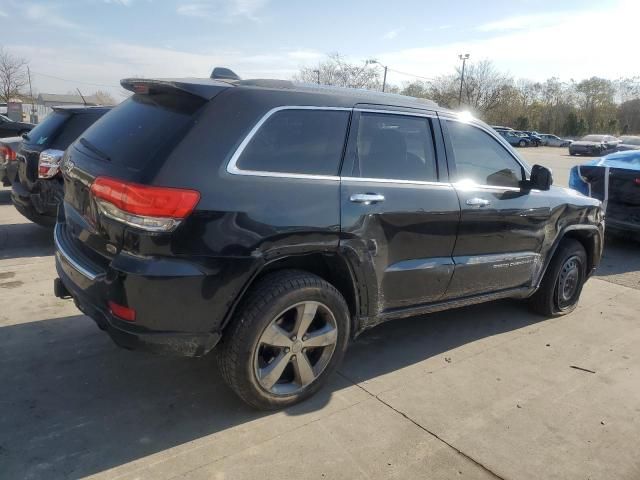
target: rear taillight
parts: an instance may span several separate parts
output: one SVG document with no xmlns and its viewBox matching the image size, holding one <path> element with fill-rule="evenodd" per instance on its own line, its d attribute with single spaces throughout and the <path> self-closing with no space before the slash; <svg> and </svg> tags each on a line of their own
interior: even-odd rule
<svg viewBox="0 0 640 480">
<path fill-rule="evenodd" d="M 98 177 L 91 186 L 91 192 L 99 208 L 101 214 L 134 227 L 149 231 L 168 232 L 176 228 L 179 223 L 191 213 L 200 199 L 200 193 L 194 190 L 149 186 L 132 183 L 107 177 Z"/>
<path fill-rule="evenodd" d="M 64 151 L 53 149 L 48 149 L 40 152 L 38 163 L 38 177 L 42 179 L 46 179 L 54 177 L 59 173 L 60 163 L 64 154 Z"/>
<path fill-rule="evenodd" d="M 634 182 L 635 182 L 636 185 L 640 186 L 640 178 L 636 178 Z"/>
<path fill-rule="evenodd" d="M 4 145 L 0 145 L 0 161 L 2 161 L 2 163 L 6 163 L 10 161 L 15 161 L 16 159 L 16 153 L 11 147 Z"/>
</svg>

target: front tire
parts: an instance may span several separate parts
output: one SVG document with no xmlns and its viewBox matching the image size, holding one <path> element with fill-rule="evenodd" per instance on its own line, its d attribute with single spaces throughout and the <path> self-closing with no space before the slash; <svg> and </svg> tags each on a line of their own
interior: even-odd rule
<svg viewBox="0 0 640 480">
<path fill-rule="evenodd" d="M 253 407 L 263 410 L 280 409 L 300 402 L 317 392 L 342 360 L 350 334 L 350 314 L 344 298 L 332 285 L 315 275 L 303 271 L 284 270 L 266 275 L 249 291 L 224 335 L 218 357 L 219 368 L 226 382 L 242 400 Z"/>
<path fill-rule="evenodd" d="M 547 269 L 539 288 L 529 300 L 530 308 L 535 312 L 545 316 L 560 316 L 572 312 L 577 306 L 582 289 L 586 280 L 587 268 L 587 254 L 581 243 L 573 239 L 564 239 L 559 246 Z"/>
<path fill-rule="evenodd" d="M 527 141 L 522 140 L 520 141 L 519 141 L 518 145 L 521 147 L 525 147 L 527 145 L 526 142 Z"/>
</svg>

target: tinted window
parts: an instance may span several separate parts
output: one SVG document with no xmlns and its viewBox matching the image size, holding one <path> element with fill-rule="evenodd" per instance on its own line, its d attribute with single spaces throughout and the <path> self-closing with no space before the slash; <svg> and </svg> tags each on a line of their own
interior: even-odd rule
<svg viewBox="0 0 640 480">
<path fill-rule="evenodd" d="M 424 181 L 437 181 L 437 174 L 434 147 L 430 121 L 428 118 L 363 112 L 360 117 L 357 139 L 357 160 L 353 174 L 366 178 L 372 178 Z"/>
<path fill-rule="evenodd" d="M 128 170 L 138 171 L 158 154 L 167 152 L 170 145 L 182 138 L 193 122 L 194 113 L 205 103 L 202 99 L 188 95 L 159 93 L 150 95 L 136 94 L 105 115 L 84 132 L 81 137 L 85 142 L 81 141 L 73 144 L 87 154 L 97 157 L 108 157 L 110 162 L 126 166 Z"/>
<path fill-rule="evenodd" d="M 102 115 L 102 113 L 94 112 L 88 113 L 73 114 L 60 130 L 58 134 L 51 145 L 52 148 L 61 150 L 65 150 L 74 141 L 90 126 Z"/>
<path fill-rule="evenodd" d="M 65 122 L 69 116 L 69 114 L 58 111 L 53 111 L 28 133 L 28 144 L 43 145 L 48 144 L 55 136 L 60 128 Z"/>
<path fill-rule="evenodd" d="M 457 181 L 471 181 L 477 184 L 497 186 L 518 187 L 520 181 L 524 179 L 522 167 L 518 163 L 501 144 L 481 129 L 468 124 L 452 121 L 447 121 L 448 130 L 455 159 Z"/>
<path fill-rule="evenodd" d="M 337 175 L 344 145 L 349 117 L 349 111 L 313 110 L 296 110 L 292 109 L 277 112 L 269 117 L 253 137 L 239 158 L 238 167 L 245 170 L 322 175 Z"/>
</svg>

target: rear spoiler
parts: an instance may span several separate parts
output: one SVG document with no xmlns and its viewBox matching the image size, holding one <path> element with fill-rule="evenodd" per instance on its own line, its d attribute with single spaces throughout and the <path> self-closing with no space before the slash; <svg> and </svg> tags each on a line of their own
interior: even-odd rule
<svg viewBox="0 0 640 480">
<path fill-rule="evenodd" d="M 224 89 L 234 87 L 230 83 L 212 79 L 189 78 L 173 79 L 157 79 L 129 78 L 121 80 L 120 84 L 125 89 L 139 94 L 180 92 L 195 96 L 209 101 Z"/>
</svg>

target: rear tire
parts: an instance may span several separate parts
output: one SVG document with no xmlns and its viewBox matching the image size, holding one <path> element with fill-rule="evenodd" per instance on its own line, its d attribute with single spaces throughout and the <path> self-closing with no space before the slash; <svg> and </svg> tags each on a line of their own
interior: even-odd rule
<svg viewBox="0 0 640 480">
<path fill-rule="evenodd" d="M 350 315 L 346 302 L 338 290 L 318 276 L 303 271 L 283 270 L 265 276 L 248 292 L 224 335 L 218 354 L 218 363 L 224 380 L 241 399 L 252 407 L 263 410 L 279 409 L 301 402 L 318 391 L 342 360 L 350 334 Z"/>
<path fill-rule="evenodd" d="M 526 141 L 522 140 L 520 141 L 519 141 L 518 145 L 521 147 L 525 147 L 527 145 Z"/>
<path fill-rule="evenodd" d="M 549 265 L 538 290 L 529 298 L 529 306 L 535 312 L 545 316 L 560 316 L 572 312 L 577 306 L 582 289 L 586 280 L 587 266 L 587 254 L 581 243 L 573 239 L 565 239 L 560 244 Z"/>
</svg>

